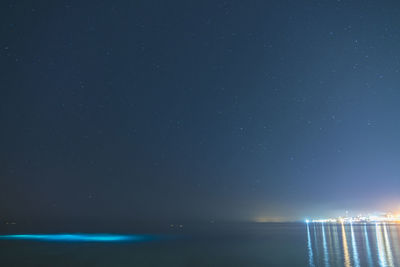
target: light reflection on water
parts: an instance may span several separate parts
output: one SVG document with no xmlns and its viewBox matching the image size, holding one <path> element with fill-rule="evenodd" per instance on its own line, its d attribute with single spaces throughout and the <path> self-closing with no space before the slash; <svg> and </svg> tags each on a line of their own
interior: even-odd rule
<svg viewBox="0 0 400 267">
<path fill-rule="evenodd" d="M 380 266 L 386 266 L 386 258 L 384 249 L 383 238 L 380 224 L 376 224 L 376 232 L 377 246 L 379 261 Z"/>
<path fill-rule="evenodd" d="M 344 258 L 344 263 L 346 267 L 350 267 L 351 266 L 349 254 L 347 242 L 346 234 L 343 222 L 341 226 L 342 228 L 342 238 L 343 242 Z"/>
<path fill-rule="evenodd" d="M 355 240 L 354 232 L 354 228 L 352 222 L 350 225 L 351 232 L 352 248 L 353 253 L 354 265 L 355 267 L 359 267 L 360 266 L 358 256 L 357 248 L 357 244 Z"/>
<path fill-rule="evenodd" d="M 335 260 L 334 265 L 335 267 L 335 264 L 342 263 L 342 261 L 339 253 L 336 252 L 336 251 L 339 246 L 338 230 L 337 225 L 333 225 L 332 227 L 333 231 L 332 235 L 333 237 L 333 246 L 332 250 L 335 255 Z M 333 249 L 334 248 L 336 249 Z"/>
<path fill-rule="evenodd" d="M 373 266 L 371 253 L 371 249 L 370 249 L 368 233 L 366 224 L 364 224 L 364 233 L 366 249 L 367 254 L 367 258 L 368 266 Z"/>
<path fill-rule="evenodd" d="M 313 254 L 311 239 L 310 234 L 309 226 L 307 223 L 307 233 L 308 245 L 309 261 L 309 265 L 310 267 L 314 267 Z"/>
<path fill-rule="evenodd" d="M 400 224 L 389 224 L 385 223 L 371 224 L 344 224 L 322 223 L 307 223 L 307 237 L 308 261 L 310 267 L 321 266 L 333 267 L 336 266 L 357 267 L 364 266 L 382 266 L 380 267 L 400 266 L 400 252 L 398 251 L 400 244 Z"/>
<path fill-rule="evenodd" d="M 390 241 L 387 232 L 387 225 L 385 224 L 383 224 L 383 229 L 385 244 L 385 249 L 388 261 L 388 266 L 394 266 L 393 263 L 392 250 L 390 245 Z"/>
<path fill-rule="evenodd" d="M 324 224 L 322 224 L 322 238 L 323 242 L 324 258 L 325 266 L 329 266 L 329 254 L 328 252 L 326 239 L 325 230 Z"/>
</svg>

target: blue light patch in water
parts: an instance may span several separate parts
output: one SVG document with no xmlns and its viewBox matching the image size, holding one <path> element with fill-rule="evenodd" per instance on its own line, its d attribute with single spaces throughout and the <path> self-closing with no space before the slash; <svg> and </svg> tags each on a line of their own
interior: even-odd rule
<svg viewBox="0 0 400 267">
<path fill-rule="evenodd" d="M 45 241 L 68 242 L 135 242 L 144 241 L 152 239 L 151 237 L 144 235 L 127 235 L 105 234 L 18 234 L 14 235 L 1 235 L 0 239 L 13 240 L 28 240 Z"/>
</svg>

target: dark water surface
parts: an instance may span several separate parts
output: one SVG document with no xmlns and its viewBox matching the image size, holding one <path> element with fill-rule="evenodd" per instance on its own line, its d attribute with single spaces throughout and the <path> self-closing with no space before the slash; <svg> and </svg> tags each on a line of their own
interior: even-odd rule
<svg viewBox="0 0 400 267">
<path fill-rule="evenodd" d="M 0 240 L 0 266 L 154 266 L 348 266 L 399 266 L 400 262 L 400 229 L 399 225 L 379 224 L 305 224 L 301 223 L 279 224 L 223 224 L 197 228 L 186 227 L 181 231 L 167 231 L 150 240 L 137 240 L 130 242 L 60 242 L 17 240 Z"/>
</svg>

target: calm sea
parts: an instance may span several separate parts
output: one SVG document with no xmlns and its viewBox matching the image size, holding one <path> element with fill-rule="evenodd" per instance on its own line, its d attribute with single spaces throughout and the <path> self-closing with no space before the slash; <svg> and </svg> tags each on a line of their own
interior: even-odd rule
<svg viewBox="0 0 400 267">
<path fill-rule="evenodd" d="M 263 224 L 248 223 L 244 224 L 215 224 L 202 227 L 195 227 L 185 226 L 178 230 L 169 230 L 157 235 L 156 239 L 132 242 L 56 242 L 17 240 L 0 240 L 0 266 L 55 266 L 59 267 L 68 266 L 213 266 L 342 266 L 350 267 L 367 266 L 400 266 L 400 225 L 380 224 L 305 224 L 301 223 L 275 224 Z"/>
</svg>

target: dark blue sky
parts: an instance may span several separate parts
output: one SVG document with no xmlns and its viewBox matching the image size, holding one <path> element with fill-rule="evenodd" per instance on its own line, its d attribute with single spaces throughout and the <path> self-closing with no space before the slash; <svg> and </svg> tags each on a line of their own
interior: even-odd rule
<svg viewBox="0 0 400 267">
<path fill-rule="evenodd" d="M 400 87 L 400 3 L 392 1 L 212 1 L 2 1 L 0 9 L 0 218 L 29 220 L 66 218 L 77 221 L 90 219 L 101 220 L 210 220 L 299 219 L 309 216 L 341 214 L 345 211 L 377 211 L 400 208 Z"/>
</svg>

